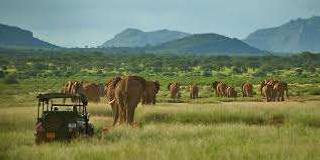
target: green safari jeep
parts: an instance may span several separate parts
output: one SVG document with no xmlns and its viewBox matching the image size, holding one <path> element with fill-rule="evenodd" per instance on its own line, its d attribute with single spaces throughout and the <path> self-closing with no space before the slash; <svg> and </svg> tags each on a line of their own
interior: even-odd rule
<svg viewBox="0 0 320 160">
<path fill-rule="evenodd" d="M 93 125 L 89 121 L 89 116 L 87 110 L 87 103 L 88 105 L 87 97 L 82 94 L 73 95 L 61 93 L 49 93 L 47 94 L 40 94 L 37 96 L 38 100 L 37 117 L 37 122 L 35 128 L 35 140 L 37 144 L 44 142 L 57 141 L 69 141 L 74 138 L 78 137 L 82 135 L 87 136 L 92 136 L 94 133 L 94 129 Z M 67 105 L 66 100 L 69 100 Z"/>
</svg>

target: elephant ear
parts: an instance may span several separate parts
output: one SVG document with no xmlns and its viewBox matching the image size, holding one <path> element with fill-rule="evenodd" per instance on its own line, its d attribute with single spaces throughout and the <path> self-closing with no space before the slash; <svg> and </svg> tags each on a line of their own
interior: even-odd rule
<svg viewBox="0 0 320 160">
<path fill-rule="evenodd" d="M 156 92 L 157 93 L 158 93 L 160 89 L 160 85 L 159 81 L 154 81 Z"/>
<path fill-rule="evenodd" d="M 212 84 L 212 88 L 213 86 L 214 90 L 217 86 L 219 82 L 218 81 L 214 81 Z"/>
<path fill-rule="evenodd" d="M 172 83 L 169 83 L 167 87 L 168 90 L 170 90 L 170 85 L 171 87 Z"/>
<path fill-rule="evenodd" d="M 113 85 L 110 87 L 115 88 L 118 82 L 122 80 L 122 78 L 118 76 L 112 79 L 112 81 L 111 85 Z"/>
</svg>

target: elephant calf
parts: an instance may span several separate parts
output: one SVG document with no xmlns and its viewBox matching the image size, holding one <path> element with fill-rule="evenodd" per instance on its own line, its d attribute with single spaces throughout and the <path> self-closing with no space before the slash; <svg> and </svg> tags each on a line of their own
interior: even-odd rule
<svg viewBox="0 0 320 160">
<path fill-rule="evenodd" d="M 237 92 L 233 87 L 229 86 L 228 86 L 226 90 L 226 93 L 227 97 L 231 97 L 236 98 L 237 96 Z"/>
<path fill-rule="evenodd" d="M 178 83 L 169 83 L 168 85 L 168 89 L 170 92 L 170 94 L 171 98 L 176 99 L 174 98 L 179 98 L 180 84 Z"/>
</svg>

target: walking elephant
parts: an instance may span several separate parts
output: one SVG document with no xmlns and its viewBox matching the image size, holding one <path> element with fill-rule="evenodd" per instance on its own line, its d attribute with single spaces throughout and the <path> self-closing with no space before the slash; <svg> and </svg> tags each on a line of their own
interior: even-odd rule
<svg viewBox="0 0 320 160">
<path fill-rule="evenodd" d="M 227 96 L 226 93 L 227 85 L 225 83 L 218 81 L 214 81 L 216 82 L 213 82 L 212 86 L 216 93 L 216 96 L 219 97 Z"/>
<path fill-rule="evenodd" d="M 229 85 L 226 89 L 226 96 L 229 97 L 236 98 L 237 96 L 237 91 L 235 90 L 236 89 L 230 86 Z"/>
<path fill-rule="evenodd" d="M 92 83 L 84 83 L 83 86 L 84 93 L 87 97 L 89 101 L 97 103 L 100 102 L 100 86 L 98 84 Z"/>
<path fill-rule="evenodd" d="M 157 81 L 147 81 L 146 84 L 146 88 L 143 94 L 142 100 L 142 104 L 154 104 L 152 105 L 156 104 L 156 94 L 159 92 L 160 88 L 160 83 Z"/>
<path fill-rule="evenodd" d="M 118 119 L 119 115 L 119 109 L 118 105 L 115 100 L 115 89 L 117 84 L 121 79 L 122 78 L 117 76 L 112 79 L 109 80 L 105 85 L 104 89 L 104 93 L 107 99 L 108 103 L 111 107 L 113 116 L 113 126 L 115 125 Z"/>
<path fill-rule="evenodd" d="M 262 95 L 267 98 L 266 99 L 267 102 L 274 101 L 274 100 L 273 85 L 269 84 L 267 84 L 263 86 L 261 90 Z"/>
<path fill-rule="evenodd" d="M 242 91 L 243 97 L 252 97 L 253 93 L 253 85 L 250 83 L 243 83 L 241 89 L 242 87 Z"/>
<path fill-rule="evenodd" d="M 115 103 L 117 103 L 119 116 L 120 116 L 120 123 L 124 122 L 128 124 L 132 125 L 134 121 L 134 113 L 136 108 L 138 104 L 141 100 L 144 92 L 146 88 L 146 81 L 144 78 L 137 76 L 128 76 L 126 77 L 121 79 L 117 84 L 115 88 Z M 117 119 L 113 120 L 115 121 L 114 124 L 117 120 Z"/>
<path fill-rule="evenodd" d="M 180 88 L 180 84 L 175 82 L 176 83 L 169 83 L 168 85 L 168 89 L 170 92 L 170 94 L 171 98 L 175 99 L 179 98 L 180 94 L 179 96 L 180 92 L 179 94 Z"/>
<path fill-rule="evenodd" d="M 278 82 L 274 84 L 273 88 L 274 96 L 275 101 L 284 101 L 284 94 L 286 94 L 287 99 L 288 97 L 288 87 L 287 83 L 282 81 L 278 81 Z"/>
<path fill-rule="evenodd" d="M 195 99 L 198 98 L 199 91 L 199 87 L 196 85 L 194 84 L 189 86 L 190 96 L 191 99 Z"/>
</svg>

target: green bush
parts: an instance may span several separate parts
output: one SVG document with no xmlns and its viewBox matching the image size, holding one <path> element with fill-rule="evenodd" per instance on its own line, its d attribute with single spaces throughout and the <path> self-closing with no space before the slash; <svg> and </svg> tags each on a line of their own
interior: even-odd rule
<svg viewBox="0 0 320 160">
<path fill-rule="evenodd" d="M 9 75 L 5 76 L 4 81 L 4 83 L 9 84 L 18 84 L 19 83 L 15 75 L 11 74 L 13 75 Z"/>
<path fill-rule="evenodd" d="M 309 89 L 308 93 L 310 94 L 308 95 L 320 95 L 320 88 L 311 88 L 313 89 Z"/>
<path fill-rule="evenodd" d="M 5 76 L 5 75 L 4 71 L 0 70 L 0 78 L 4 78 Z"/>
</svg>

